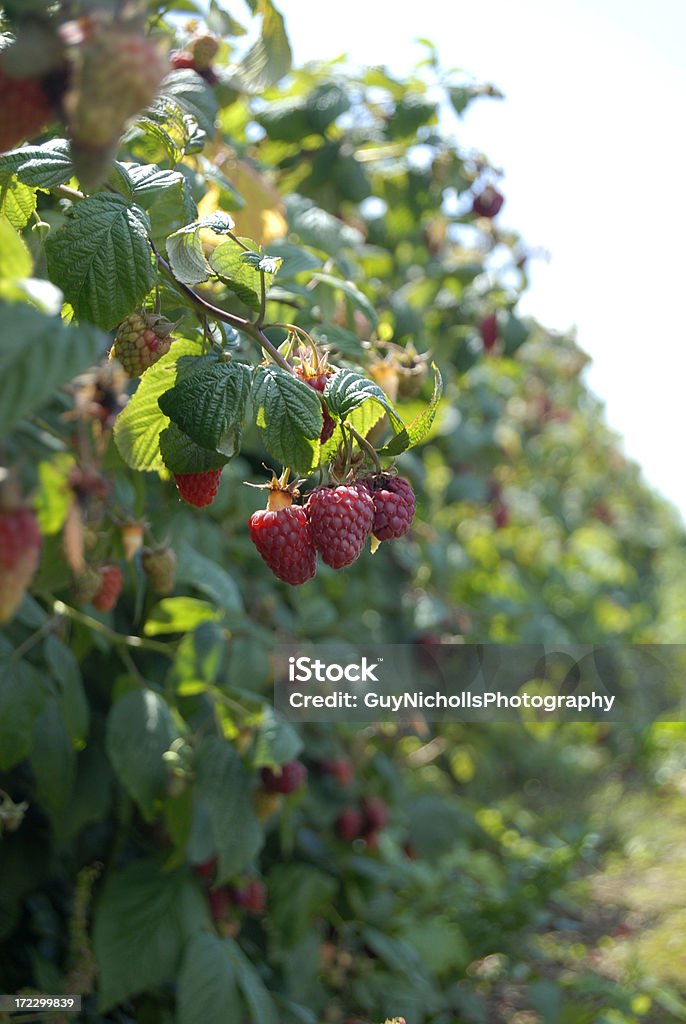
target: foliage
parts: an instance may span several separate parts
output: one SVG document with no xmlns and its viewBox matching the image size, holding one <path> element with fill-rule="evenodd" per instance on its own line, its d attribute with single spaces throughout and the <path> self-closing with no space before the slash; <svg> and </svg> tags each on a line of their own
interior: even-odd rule
<svg viewBox="0 0 686 1024">
<path fill-rule="evenodd" d="M 623 455 L 581 377 L 586 358 L 574 342 L 517 313 L 529 258 L 520 238 L 472 212 L 473 196 L 499 176 L 482 155 L 463 152 L 445 125 L 447 103 L 459 114 L 478 95 L 495 91 L 443 74 L 433 61 L 406 82 L 377 67 L 358 73 L 338 63 L 292 71 L 283 19 L 270 0 L 248 0 L 262 27 L 242 60 L 244 27 L 212 0 L 206 26 L 222 38 L 209 75 L 179 67 L 168 76 L 155 103 L 129 125 L 100 188 L 84 192 L 59 125 L 0 158 L 0 419 L 6 460 L 34 498 L 45 545 L 39 576 L 0 641 L 0 989 L 82 993 L 85 1021 L 249 1021 L 311 1024 L 405 1016 L 409 1024 L 509 1020 L 522 1005 L 545 1021 L 635 1020 L 632 999 L 645 995 L 643 980 L 626 989 L 588 971 L 551 991 L 546 958 L 534 952 L 538 932 L 563 918 L 568 879 L 596 856 L 580 812 L 576 822 L 500 792 L 496 778 L 504 762 L 511 788 L 546 773 L 563 797 L 608 769 L 616 752 L 641 749 L 639 736 L 587 726 L 565 733 L 448 725 L 435 732 L 313 727 L 297 732 L 271 706 L 271 653 L 278 641 L 331 638 L 393 642 L 648 642 L 678 637 L 682 529 Z M 294 590 L 270 578 L 245 528 L 264 463 L 289 467 L 312 488 L 342 446 L 346 468 L 395 461 L 418 493 L 418 515 L 412 535 Z M 170 351 L 133 383 L 106 357 L 114 327 L 138 307 L 154 308 L 178 325 Z M 149 29 L 169 47 L 193 47 L 200 4 L 148 4 Z M 113 612 L 76 603 L 83 566 L 121 563 L 126 585 Z M 349 843 L 336 835 L 337 815 L 371 796 L 383 798 L 392 815 L 387 829 Z M 212 507 L 199 512 L 180 502 L 170 476 L 222 468 L 222 486 Z M 140 547 L 143 532 L 147 544 L 168 543 L 178 557 L 175 589 L 159 596 L 147 582 Z M 321 396 L 292 374 L 300 342 L 326 352 L 335 371 Z M 309 767 L 308 786 L 284 798 L 264 793 L 258 773 L 298 758 Z M 236 894 L 255 880 L 267 885 L 267 913 L 247 911 Z M 354 780 L 342 786 L 326 767 L 334 758 L 355 764 Z M 6 3 L 4 29 L 23 31 L 18 3 Z M 479 327 L 495 313 L 497 344 L 487 351 Z M 322 400 L 337 423 L 332 438 L 322 444 Z M 678 994 L 664 987 L 661 1005 L 680 1006 Z M 64 6 L 35 2 L 38 15 Z"/>
</svg>

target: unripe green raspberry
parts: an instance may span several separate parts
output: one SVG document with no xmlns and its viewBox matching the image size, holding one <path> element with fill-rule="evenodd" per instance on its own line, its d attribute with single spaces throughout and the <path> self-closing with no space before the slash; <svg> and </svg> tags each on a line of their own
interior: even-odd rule
<svg viewBox="0 0 686 1024">
<path fill-rule="evenodd" d="M 114 343 L 110 351 L 110 358 L 116 358 L 130 378 L 139 376 L 168 352 L 172 341 L 171 332 L 174 326 L 159 315 L 141 311 L 129 315 L 118 328 Z"/>
<path fill-rule="evenodd" d="M 175 582 L 177 559 L 173 550 L 167 546 L 153 549 L 145 549 L 142 554 L 142 564 L 149 586 L 154 593 L 161 595 L 173 593 Z"/>
</svg>

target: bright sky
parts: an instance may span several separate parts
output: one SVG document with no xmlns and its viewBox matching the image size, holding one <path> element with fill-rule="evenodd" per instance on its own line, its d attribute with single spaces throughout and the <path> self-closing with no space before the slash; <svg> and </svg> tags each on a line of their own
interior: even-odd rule
<svg viewBox="0 0 686 1024">
<path fill-rule="evenodd" d="M 609 423 L 624 436 L 626 452 L 641 464 L 648 479 L 686 514 L 686 475 L 680 446 L 685 437 L 686 328 L 684 270 L 686 227 L 683 175 L 686 162 L 686 2 L 680 0 L 490 0 L 487 5 L 465 0 L 426 0 L 410 5 L 391 0 L 346 0 L 341 6 L 301 0 L 280 0 L 297 64 L 347 53 L 355 64 L 384 64 L 403 74 L 425 53 L 413 40 L 424 36 L 436 43 L 444 67 L 459 66 L 481 80 L 492 81 L 507 95 L 503 102 L 483 100 L 474 105 L 459 129 L 461 143 L 484 151 L 506 173 L 503 189 L 508 199 L 498 222 L 521 233 L 529 245 L 550 251 L 551 263 L 536 262 L 522 308 L 551 328 L 564 330 L 576 324 L 579 343 L 595 360 L 587 381 L 606 404 Z"/>
</svg>

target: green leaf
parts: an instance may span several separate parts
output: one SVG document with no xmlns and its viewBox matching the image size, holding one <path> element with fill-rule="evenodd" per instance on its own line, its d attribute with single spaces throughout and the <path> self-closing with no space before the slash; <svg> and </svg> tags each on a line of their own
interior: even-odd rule
<svg viewBox="0 0 686 1024">
<path fill-rule="evenodd" d="M 70 218 L 58 231 L 50 235 L 46 243 L 48 266 L 51 280 L 60 287 L 78 318 L 87 320 L 107 330 L 111 329 L 141 303 L 154 284 L 155 276 L 150 245 L 147 236 L 149 221 L 143 210 L 120 197 L 109 193 L 98 193 L 75 205 Z"/>
<path fill-rule="evenodd" d="M 6 280 L 13 281 L 29 276 L 33 266 L 31 256 L 23 240 L 18 233 L 16 227 L 7 216 L 0 215 L 0 281 Z"/>
<path fill-rule="evenodd" d="M 161 471 L 165 466 L 160 451 L 160 435 L 170 422 L 159 407 L 158 400 L 163 393 L 173 387 L 180 375 L 191 370 L 194 360 L 183 360 L 184 356 L 199 357 L 202 349 L 201 342 L 196 339 L 178 339 L 161 359 L 144 373 L 135 393 L 117 418 L 114 429 L 115 443 L 123 460 L 132 468 L 139 471 Z"/>
<path fill-rule="evenodd" d="M 283 18 L 277 10 L 271 0 L 258 0 L 257 9 L 263 17 L 261 36 L 239 64 L 234 73 L 242 90 L 251 93 L 259 93 L 280 81 L 290 70 L 292 58 Z"/>
<path fill-rule="evenodd" d="M 36 721 L 34 745 L 30 760 L 36 783 L 36 792 L 39 801 L 52 811 L 62 807 L 71 795 L 75 779 L 75 756 L 70 737 L 66 729 L 58 702 L 52 697 L 47 700 Z"/>
<path fill-rule="evenodd" d="M 197 217 L 197 209 L 191 196 L 188 182 L 184 175 L 174 170 L 162 170 L 154 164 L 142 165 L 128 163 L 121 165 L 131 179 L 133 199 L 147 212 L 150 219 L 153 240 L 159 247 L 163 247 L 167 237 Z"/>
<path fill-rule="evenodd" d="M 230 960 L 233 966 L 241 992 L 249 1010 L 251 1020 L 260 1024 L 279 1024 L 279 1015 L 272 998 L 258 972 L 240 947 L 233 939 L 227 938 L 224 944 Z"/>
<path fill-rule="evenodd" d="M 378 316 L 373 306 L 367 297 L 350 281 L 343 280 L 330 275 L 317 272 L 312 275 L 312 279 L 320 284 L 342 292 L 350 302 L 352 306 L 362 312 L 374 327 L 378 325 Z"/>
<path fill-rule="evenodd" d="M 184 108 L 180 103 L 170 97 L 158 96 L 142 115 L 137 119 L 135 127 L 128 132 L 124 138 L 133 137 L 138 130 L 160 144 L 173 164 L 179 163 L 185 154 L 186 150 L 191 148 L 191 141 L 197 129 L 197 122 Z"/>
<path fill-rule="evenodd" d="M 296 758 L 303 748 L 303 743 L 300 737 L 292 725 L 272 707 L 265 706 L 257 735 L 253 761 L 256 768 L 267 766 L 272 767 L 286 763 Z"/>
<path fill-rule="evenodd" d="M 265 130 L 270 140 L 292 143 L 298 143 L 311 132 L 312 128 L 304 100 L 289 98 L 285 100 L 270 103 L 264 110 L 255 115 L 255 119 Z"/>
<path fill-rule="evenodd" d="M 230 612 L 241 614 L 244 610 L 241 596 L 238 586 L 226 569 L 198 552 L 187 543 L 183 543 L 178 552 L 177 579 L 179 583 L 187 583 L 208 596 L 222 608 Z"/>
<path fill-rule="evenodd" d="M 257 423 L 264 445 L 271 455 L 285 466 L 289 466 L 298 472 L 307 473 L 316 465 L 323 419 L 321 403 L 315 391 L 291 374 L 274 365 L 258 366 L 255 376 L 252 398 Z"/>
<path fill-rule="evenodd" d="M 61 531 L 74 498 L 74 493 L 69 486 L 69 476 L 76 463 L 74 456 L 65 452 L 53 454 L 51 459 L 40 462 L 38 466 L 38 474 L 39 488 L 34 505 L 41 532 L 45 537 Z"/>
<path fill-rule="evenodd" d="M 25 146 L 0 155 L 0 175 L 15 175 L 23 184 L 47 190 L 69 181 L 73 174 L 69 145 L 66 139 L 53 139 L 41 145 Z"/>
<path fill-rule="evenodd" d="M 314 202 L 302 196 L 295 194 L 287 197 L 285 201 L 289 223 L 293 232 L 298 235 L 301 242 L 323 251 L 328 255 L 334 255 L 347 247 L 355 247 L 361 245 L 364 239 L 360 231 L 346 224 L 326 211 L 316 206 Z"/>
<path fill-rule="evenodd" d="M 371 400 L 381 405 L 388 415 L 395 433 L 405 429 L 401 419 L 384 391 L 374 382 L 351 370 L 341 369 L 334 374 L 327 382 L 324 393 L 326 403 L 332 415 L 345 420 L 351 412 Z"/>
<path fill-rule="evenodd" d="M 0 770 L 5 770 L 24 758 L 31 752 L 34 738 L 35 725 L 44 705 L 48 693 L 47 680 L 39 671 L 27 662 L 3 656 L 0 660 Z"/>
<path fill-rule="evenodd" d="M 0 173 L 0 215 L 7 218 L 14 228 L 21 230 L 28 224 L 36 208 L 37 203 L 35 190 L 27 185 L 20 183 L 15 176 L 5 176 Z"/>
<path fill-rule="evenodd" d="M 110 874 L 95 908 L 93 937 L 99 976 L 98 1009 L 103 1013 L 132 996 L 144 991 L 151 991 L 174 977 L 179 969 L 186 938 L 207 925 L 207 914 L 200 892 L 184 871 L 169 873 L 162 871 L 158 863 L 151 861 L 138 861 Z"/>
<path fill-rule="evenodd" d="M 161 433 L 159 437 L 159 451 L 164 464 L 169 471 L 174 474 L 181 474 L 200 473 L 222 468 L 229 460 L 228 456 L 220 452 L 199 445 L 180 429 L 176 423 L 172 422 Z"/>
<path fill-rule="evenodd" d="M 250 390 L 253 369 L 246 364 L 233 360 L 229 362 L 218 361 L 207 364 L 200 370 L 187 377 L 161 396 L 159 400 L 160 408 L 191 438 L 199 445 L 212 449 L 220 449 L 226 456 L 232 456 L 238 451 L 246 405 Z"/>
<path fill-rule="evenodd" d="M 201 931 L 191 939 L 185 951 L 178 981 L 176 1024 L 224 1024 L 228 1021 L 239 1021 L 242 1017 L 242 1008 L 237 985 L 236 971 L 225 942 L 215 934 Z"/>
<path fill-rule="evenodd" d="M 21 417 L 31 413 L 53 397 L 58 388 L 97 361 L 106 348 L 107 339 L 101 332 L 87 324 L 77 326 L 64 324 L 59 318 L 52 317 L 26 305 L 8 305 L 0 302 L 0 317 L 3 327 L 3 341 L 0 347 L 0 435 L 6 433 Z"/>
<path fill-rule="evenodd" d="M 72 743 L 82 747 L 88 734 L 89 722 L 89 707 L 84 690 L 79 664 L 71 649 L 55 636 L 50 636 L 44 641 L 43 652 L 45 661 L 53 681 L 59 685 L 58 700 L 66 728 Z"/>
<path fill-rule="evenodd" d="M 271 922 L 280 944 L 286 947 L 292 947 L 300 941 L 311 927 L 315 919 L 327 907 L 337 888 L 337 883 L 333 878 L 319 870 L 304 863 L 287 865 L 281 864 L 271 870 L 268 881 Z"/>
<path fill-rule="evenodd" d="M 280 280 L 294 277 L 301 272 L 308 271 L 321 266 L 321 259 L 302 247 L 290 242 L 273 242 L 269 244 L 270 254 L 281 261 L 279 270 Z"/>
<path fill-rule="evenodd" d="M 161 90 L 163 97 L 170 97 L 178 103 L 186 113 L 191 115 L 203 131 L 209 136 L 213 135 L 215 122 L 218 112 L 218 104 L 213 90 L 198 73 L 191 69 L 178 69 L 173 71 L 167 76 L 162 84 Z"/>
<path fill-rule="evenodd" d="M 378 454 L 384 456 L 397 456 L 402 452 L 420 443 L 428 434 L 432 426 L 442 398 L 443 390 L 442 376 L 435 363 L 431 363 L 434 371 L 434 387 L 432 397 L 429 404 L 424 411 L 390 441 Z"/>
<path fill-rule="evenodd" d="M 265 289 L 269 289 L 278 266 L 273 271 L 261 264 L 268 258 L 256 251 L 246 252 L 236 241 L 232 239 L 218 245 L 209 257 L 209 262 L 215 274 L 247 305 L 255 312 L 260 311 L 260 271 L 264 271 Z M 256 243 L 248 238 L 240 240 L 245 244 L 256 250 Z"/>
<path fill-rule="evenodd" d="M 168 771 L 162 756 L 179 733 L 166 700 L 150 689 L 138 689 L 126 693 L 114 703 L 107 719 L 106 743 L 108 755 L 118 778 L 128 793 L 138 805 L 146 819 L 151 820 L 156 802 L 162 800 L 166 791 Z"/>
<path fill-rule="evenodd" d="M 234 747 L 215 735 L 204 739 L 197 751 L 196 770 L 196 792 L 208 808 L 219 861 L 216 880 L 217 884 L 223 884 L 247 866 L 261 849 L 264 840 L 263 831 L 253 809 L 251 797 L 251 782 Z"/>
<path fill-rule="evenodd" d="M 146 622 L 143 633 L 148 636 L 173 633 L 187 633 L 203 622 L 219 620 L 221 616 L 220 612 L 207 602 L 191 597 L 182 596 L 165 598 L 156 605 Z"/>
<path fill-rule="evenodd" d="M 309 94 L 306 103 L 308 118 L 313 130 L 320 133 L 324 133 L 327 127 L 350 108 L 350 99 L 347 91 L 335 81 L 319 83 Z"/>
<path fill-rule="evenodd" d="M 212 268 L 205 257 L 199 231 L 203 228 L 209 228 L 219 235 L 232 230 L 234 226 L 233 220 L 228 214 L 217 213 L 185 226 L 168 237 L 166 244 L 167 252 L 175 277 L 184 284 L 194 285 L 206 280 L 212 273 Z"/>
</svg>

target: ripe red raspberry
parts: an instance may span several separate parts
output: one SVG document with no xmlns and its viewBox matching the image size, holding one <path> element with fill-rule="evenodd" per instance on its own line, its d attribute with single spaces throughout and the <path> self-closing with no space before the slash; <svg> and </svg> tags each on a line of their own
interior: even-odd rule
<svg viewBox="0 0 686 1024">
<path fill-rule="evenodd" d="M 495 313 L 491 313 L 483 318 L 479 326 L 479 330 L 483 345 L 485 351 L 489 352 L 493 350 L 497 342 L 499 334 L 497 317 Z"/>
<path fill-rule="evenodd" d="M 292 504 L 292 493 L 275 480 L 269 486 L 269 500 L 267 509 L 259 510 L 252 514 L 248 522 L 250 537 L 265 562 L 277 578 L 291 585 L 300 585 L 313 578 L 316 572 L 316 555 L 306 508 Z"/>
<path fill-rule="evenodd" d="M 2 57 L 0 57 L 0 108 L 2 112 L 2 118 L 0 122 L 0 152 L 12 149 L 25 139 L 33 137 L 50 121 L 55 111 L 42 82 L 35 78 L 19 78 L 11 76 L 5 69 Z"/>
<path fill-rule="evenodd" d="M 363 824 L 363 818 L 361 813 L 354 807 L 347 807 L 339 815 L 336 821 L 336 830 L 340 838 L 344 841 L 351 842 L 362 834 Z"/>
<path fill-rule="evenodd" d="M 225 918 L 231 907 L 231 890 L 227 887 L 222 887 L 215 889 L 210 889 L 207 894 L 210 910 L 213 920 L 218 921 Z"/>
<path fill-rule="evenodd" d="M 87 188 L 92 189 L 106 177 L 111 157 L 128 120 L 152 102 L 168 69 L 168 61 L 134 23 L 126 23 L 104 11 L 96 11 L 84 22 L 82 42 L 74 56 L 71 88 L 65 100 L 77 176 Z"/>
<path fill-rule="evenodd" d="M 175 69 L 184 69 L 197 70 L 194 57 L 190 51 L 184 50 L 180 51 L 177 51 L 171 54 L 170 59 L 171 66 Z"/>
<path fill-rule="evenodd" d="M 494 187 L 488 184 L 481 193 L 474 198 L 472 209 L 475 214 L 482 217 L 493 218 L 498 214 L 504 202 L 504 196 Z"/>
<path fill-rule="evenodd" d="M 304 764 L 298 761 L 292 761 L 281 766 L 280 773 L 268 767 L 264 767 L 261 771 L 262 788 L 268 793 L 286 795 L 293 793 L 304 785 L 307 779 L 307 770 Z"/>
<path fill-rule="evenodd" d="M 294 374 L 319 393 L 323 393 L 327 381 L 334 372 L 323 364 L 316 368 L 303 361 L 302 365 L 295 367 Z M 323 423 L 320 439 L 320 443 L 325 443 L 332 435 L 335 428 L 335 422 L 325 405 L 322 405 Z"/>
<path fill-rule="evenodd" d="M 307 506 L 314 545 L 321 555 L 325 563 L 335 569 L 339 569 L 350 564 L 359 557 L 366 539 L 371 532 L 374 519 L 374 504 L 368 489 L 357 485 L 341 485 L 333 488 L 323 487 L 315 490 L 310 496 Z"/>
<path fill-rule="evenodd" d="M 205 879 L 213 879 L 216 873 L 218 864 L 218 860 L 215 855 L 208 860 L 199 864 L 194 865 L 193 870 L 197 877 Z"/>
<path fill-rule="evenodd" d="M 182 498 L 187 502 L 197 507 L 203 507 L 211 504 L 217 495 L 221 478 L 221 470 L 219 469 L 200 473 L 182 474 L 174 474 L 175 481 Z"/>
<path fill-rule="evenodd" d="M 366 832 L 376 832 L 382 829 L 388 824 L 389 818 L 389 813 L 386 803 L 380 797 L 367 797 L 362 804 L 362 810 Z"/>
<path fill-rule="evenodd" d="M 354 780 L 355 770 L 353 762 L 346 758 L 336 758 L 320 762 L 321 771 L 325 774 L 333 775 L 336 780 L 341 787 L 347 787 Z"/>
<path fill-rule="evenodd" d="M 119 566 L 111 564 L 105 564 L 100 571 L 100 587 L 92 599 L 93 606 L 99 611 L 105 612 L 110 611 L 115 607 L 122 588 L 122 572 Z"/>
<path fill-rule="evenodd" d="M 42 539 L 33 510 L 21 507 L 12 507 L 0 510 L 0 623 L 5 623 L 12 619 L 22 600 L 25 592 L 32 580 L 38 568 L 42 543 Z"/>
<path fill-rule="evenodd" d="M 259 914 L 263 913 L 266 907 L 267 899 L 267 889 L 263 882 L 259 880 L 253 880 L 243 887 L 235 890 L 234 894 L 234 898 L 237 905 L 243 907 L 253 914 Z"/>
<path fill-rule="evenodd" d="M 175 553 L 171 548 L 165 546 L 154 549 L 145 549 L 142 554 L 142 566 L 151 590 L 156 594 L 165 595 L 172 593 L 175 585 L 177 559 Z"/>
<path fill-rule="evenodd" d="M 385 474 L 374 477 L 369 477 L 361 481 L 371 494 L 374 506 L 374 519 L 372 531 L 377 540 L 385 541 L 397 538 L 407 533 L 411 525 L 415 511 L 415 497 L 411 486 L 406 479 Z"/>
<path fill-rule="evenodd" d="M 142 311 L 130 314 L 118 328 L 110 353 L 110 358 L 116 358 L 128 376 L 133 378 L 141 375 L 169 351 L 172 341 L 171 332 L 174 326 L 157 314 Z"/>
</svg>

